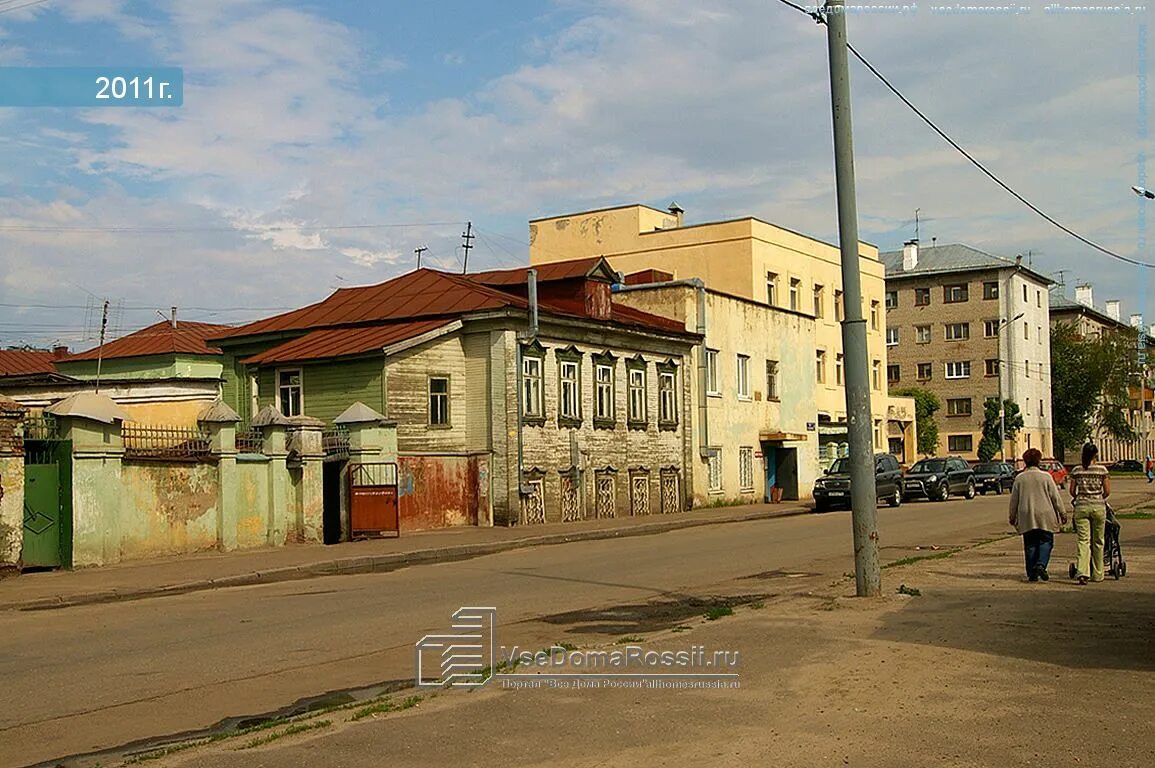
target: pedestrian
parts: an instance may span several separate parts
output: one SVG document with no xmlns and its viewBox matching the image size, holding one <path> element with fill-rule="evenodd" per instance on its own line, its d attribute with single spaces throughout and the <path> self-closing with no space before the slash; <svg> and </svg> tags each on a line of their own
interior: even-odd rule
<svg viewBox="0 0 1155 768">
<path fill-rule="evenodd" d="M 1058 487 L 1050 474 L 1040 468 L 1042 452 L 1032 447 L 1023 454 L 1025 469 L 1016 476 L 1012 486 L 1009 511 L 1009 523 L 1016 528 L 1023 538 L 1026 571 L 1029 582 L 1049 581 L 1047 568 L 1054 543 L 1054 535 L 1067 521 L 1066 506 Z"/>
<path fill-rule="evenodd" d="M 1110 493 L 1110 478 L 1106 468 L 1096 463 L 1098 449 L 1094 444 L 1088 443 L 1083 446 L 1080 466 L 1075 468 L 1070 477 L 1069 487 L 1074 506 L 1073 520 L 1077 538 L 1076 578 L 1080 584 L 1086 584 L 1088 580 L 1099 582 L 1104 579 L 1104 542 L 1106 515 L 1106 500 Z"/>
<path fill-rule="evenodd" d="M 1149 455 L 1146 457 L 1144 469 L 1148 484 L 1155 481 L 1155 463 Z"/>
</svg>

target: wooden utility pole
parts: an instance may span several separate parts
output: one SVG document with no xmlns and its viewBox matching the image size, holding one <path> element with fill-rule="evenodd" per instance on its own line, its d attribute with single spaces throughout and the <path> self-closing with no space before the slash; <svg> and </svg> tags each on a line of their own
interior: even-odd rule
<svg viewBox="0 0 1155 768">
<path fill-rule="evenodd" d="M 99 395 L 103 353 L 103 346 L 105 341 L 110 302 L 106 299 L 103 303 L 103 307 L 98 352 L 97 367 L 95 385 L 95 392 Z"/>
<path fill-rule="evenodd" d="M 427 246 L 422 246 L 415 249 L 415 253 L 417 258 L 416 264 L 416 268 L 419 269 L 421 268 L 421 259 L 424 252 L 428 250 Z"/>
<path fill-rule="evenodd" d="M 463 274 L 467 273 L 468 265 L 468 259 L 469 251 L 473 246 L 471 242 L 475 237 L 471 232 L 472 227 L 471 222 L 467 222 L 467 230 L 462 234 L 464 255 L 463 266 Z"/>
</svg>

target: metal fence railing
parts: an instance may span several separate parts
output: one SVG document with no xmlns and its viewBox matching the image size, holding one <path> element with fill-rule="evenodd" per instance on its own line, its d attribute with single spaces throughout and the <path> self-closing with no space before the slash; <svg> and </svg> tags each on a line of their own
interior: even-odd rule
<svg viewBox="0 0 1155 768">
<path fill-rule="evenodd" d="M 168 459 L 173 460 L 195 460 L 211 456 L 211 441 L 208 433 L 197 427 L 160 426 L 131 422 L 123 422 L 122 433 L 126 458 Z"/>
<path fill-rule="evenodd" d="M 51 414 L 44 413 L 39 415 L 27 416 L 23 421 L 24 440 L 54 440 L 59 439 L 59 424 Z"/>
<path fill-rule="evenodd" d="M 238 426 L 236 434 L 236 450 L 240 453 L 260 454 L 263 450 L 263 437 L 262 432 L 258 429 L 245 426 Z"/>
<path fill-rule="evenodd" d="M 347 427 L 337 425 L 325 429 L 322 434 L 322 446 L 326 460 L 332 460 L 347 459 L 349 455 L 349 448 L 350 444 L 349 431 Z"/>
</svg>

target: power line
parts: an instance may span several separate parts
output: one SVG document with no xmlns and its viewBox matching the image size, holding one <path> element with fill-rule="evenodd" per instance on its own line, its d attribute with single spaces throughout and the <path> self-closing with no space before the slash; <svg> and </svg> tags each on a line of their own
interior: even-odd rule
<svg viewBox="0 0 1155 768">
<path fill-rule="evenodd" d="M 48 2 L 48 0 L 29 0 L 21 4 L 0 6 L 0 14 L 3 14 L 38 5 Z"/>
<path fill-rule="evenodd" d="M 847 48 L 876 78 L 936 133 L 997 185 L 1046 221 L 1075 239 L 1109 257 L 1128 264 L 1155 270 L 1155 264 L 1145 262 L 1119 254 L 1089 239 L 1063 224 L 1031 202 L 1001 179 L 951 137 L 916 106 L 900 91 L 853 46 L 848 41 Z M 819 24 L 825 24 L 826 20 L 820 12 L 808 10 L 788 0 L 778 1 L 812 18 Z"/>
<path fill-rule="evenodd" d="M 281 225 L 246 229 L 241 227 L 175 226 L 135 226 L 123 225 L 101 226 L 78 226 L 74 227 L 30 225 L 0 225 L 0 232 L 89 233 L 113 233 L 128 234 L 143 233 L 224 233 L 257 234 L 272 232 L 329 231 L 340 231 L 403 228 L 459 226 L 460 222 L 413 222 L 411 223 L 388 223 L 333 225 Z"/>
<path fill-rule="evenodd" d="M 180 306 L 184 310 L 210 312 L 255 311 L 285 311 L 297 308 L 288 306 L 270 307 L 214 307 Z M 0 307 L 6 308 L 29 309 L 89 309 L 84 305 L 38 304 L 0 303 Z M 128 306 L 122 308 L 126 311 L 144 311 L 151 312 L 157 310 L 157 306 Z"/>
</svg>

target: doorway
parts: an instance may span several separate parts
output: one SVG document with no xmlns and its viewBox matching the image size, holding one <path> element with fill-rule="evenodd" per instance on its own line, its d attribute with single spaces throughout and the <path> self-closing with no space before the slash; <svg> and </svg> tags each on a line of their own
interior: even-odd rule
<svg viewBox="0 0 1155 768">
<path fill-rule="evenodd" d="M 786 447 L 776 443 L 762 443 L 762 449 L 766 474 L 765 497 L 766 501 L 772 501 L 772 489 L 776 487 L 780 490 L 780 500 L 799 500 L 798 466 L 797 449 Z"/>
</svg>

